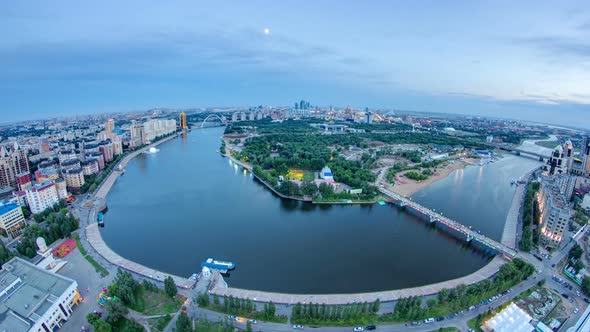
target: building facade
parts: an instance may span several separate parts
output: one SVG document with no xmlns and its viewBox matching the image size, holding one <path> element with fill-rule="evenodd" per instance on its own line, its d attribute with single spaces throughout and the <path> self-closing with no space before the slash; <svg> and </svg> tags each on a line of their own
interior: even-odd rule
<svg viewBox="0 0 590 332">
<path fill-rule="evenodd" d="M 97 159 L 93 158 L 87 158 L 85 161 L 81 162 L 81 168 L 82 166 L 84 176 L 89 176 L 97 174 L 99 171 L 99 164 Z"/>
<path fill-rule="evenodd" d="M 104 126 L 106 134 L 107 133 L 111 133 L 113 132 L 115 127 L 115 123 L 113 119 L 108 119 Z"/>
<path fill-rule="evenodd" d="M 99 143 L 99 151 L 103 154 L 104 162 L 106 163 L 110 163 L 114 158 L 114 152 L 113 145 L 110 140 L 106 140 L 108 141 L 103 141 Z"/>
<path fill-rule="evenodd" d="M 174 133 L 176 130 L 176 120 L 171 119 L 167 120 L 159 119 L 155 119 L 146 121 L 143 125 L 143 144 L 148 144 L 156 140 L 157 138 Z"/>
<path fill-rule="evenodd" d="M 548 177 L 544 176 L 541 179 L 541 186 L 537 196 L 537 200 L 540 211 L 541 243 L 547 247 L 556 248 L 561 244 L 568 227 L 569 222 L 574 214 L 572 206 L 567 199 L 561 188 L 562 185 L 557 177 L 551 176 Z"/>
<path fill-rule="evenodd" d="M 67 185 L 64 179 L 60 178 L 59 178 L 54 181 L 56 188 L 59 200 L 66 199 L 68 195 L 67 189 Z"/>
<path fill-rule="evenodd" d="M 14 238 L 22 233 L 22 229 L 25 225 L 25 219 L 20 206 L 14 203 L 10 203 L 6 201 L 0 201 L 0 228 L 5 234 L 11 238 Z"/>
<path fill-rule="evenodd" d="M 0 146 L 0 188 L 5 187 L 11 187 L 17 190 L 18 186 L 16 179 L 17 174 L 24 173 L 29 173 L 28 158 L 25 150 L 20 148 L 20 146 L 15 142 L 10 150 L 5 146 Z"/>
<path fill-rule="evenodd" d="M 563 144 L 558 145 L 553 151 L 548 161 L 549 171 L 549 175 L 558 174 L 567 174 L 571 172 L 574 159 L 573 156 L 573 147 L 572 142 L 568 140 Z"/>
<path fill-rule="evenodd" d="M 84 175 L 82 166 L 77 168 L 71 169 L 67 171 L 64 175 L 67 187 L 69 191 L 75 193 L 79 193 L 81 188 L 85 183 Z"/>
<path fill-rule="evenodd" d="M 5 263 L 0 271 L 0 278 L 3 282 L 0 286 L 0 311 L 4 314 L 0 315 L 0 331 L 17 331 L 48 332 L 58 330 L 72 314 L 75 306 L 83 300 L 77 288 L 78 285 L 76 281 L 36 266 L 19 258 L 15 257 Z"/>
<path fill-rule="evenodd" d="M 142 145 L 144 140 L 144 129 L 143 124 L 140 123 L 134 120 L 133 119 L 131 124 L 130 131 L 130 143 L 129 143 L 131 148 L 136 148 Z"/>
<path fill-rule="evenodd" d="M 36 214 L 40 213 L 49 208 L 53 207 L 54 205 L 59 203 L 59 198 L 55 184 L 53 181 L 47 181 L 34 185 L 33 187 L 26 191 L 26 198 L 30 208 L 31 212 Z"/>
<path fill-rule="evenodd" d="M 181 112 L 179 116 L 179 123 L 180 129 L 187 129 L 188 127 L 187 121 L 187 117 L 185 112 Z"/>
</svg>

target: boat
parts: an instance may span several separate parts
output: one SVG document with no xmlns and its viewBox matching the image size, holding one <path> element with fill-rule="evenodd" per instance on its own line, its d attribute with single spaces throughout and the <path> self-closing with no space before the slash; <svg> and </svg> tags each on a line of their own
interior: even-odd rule
<svg viewBox="0 0 590 332">
<path fill-rule="evenodd" d="M 231 270 L 235 269 L 235 264 L 231 262 L 216 260 L 212 258 L 208 258 L 206 261 L 201 263 L 201 267 L 207 267 L 211 269 L 223 270 L 224 271 Z"/>
<path fill-rule="evenodd" d="M 97 215 L 97 219 L 98 225 L 103 226 L 104 226 L 103 215 L 102 211 L 101 213 L 100 211 Z"/>
</svg>

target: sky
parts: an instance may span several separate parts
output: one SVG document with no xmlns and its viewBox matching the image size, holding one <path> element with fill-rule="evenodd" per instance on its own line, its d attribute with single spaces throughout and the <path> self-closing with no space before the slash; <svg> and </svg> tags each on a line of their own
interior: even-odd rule
<svg viewBox="0 0 590 332">
<path fill-rule="evenodd" d="M 217 106 L 288 105 L 302 99 L 321 106 L 346 106 L 468 114 L 510 118 L 590 128 L 590 4 L 586 1 L 370 1 L 256 1 L 117 1 L 95 1 L 0 1 L 0 123 L 30 119 L 98 113 L 143 110 L 155 107 L 183 108 Z"/>
</svg>

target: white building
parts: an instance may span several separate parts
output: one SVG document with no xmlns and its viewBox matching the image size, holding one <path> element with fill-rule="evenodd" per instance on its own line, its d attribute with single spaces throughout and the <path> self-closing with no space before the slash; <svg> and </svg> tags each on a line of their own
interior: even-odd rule
<svg viewBox="0 0 590 332">
<path fill-rule="evenodd" d="M 163 119 L 147 120 L 143 125 L 143 144 L 147 144 L 153 142 L 159 137 L 167 135 L 174 133 L 177 129 L 176 119 L 161 120 Z"/>
<path fill-rule="evenodd" d="M 68 195 L 66 181 L 65 181 L 61 178 L 59 178 L 55 180 L 54 181 L 59 199 L 66 199 Z"/>
<path fill-rule="evenodd" d="M 58 330 L 72 314 L 74 308 L 82 299 L 78 291 L 76 281 L 40 268 L 19 258 L 15 257 L 3 265 L 0 271 L 0 311 L 0 331 L 23 331 L 44 332 Z"/>
<path fill-rule="evenodd" d="M 14 238 L 22 233 L 22 229 L 25 224 L 25 220 L 22 211 L 21 207 L 15 203 L 11 203 L 6 201 L 0 201 L 0 229 L 4 231 L 9 237 Z"/>
<path fill-rule="evenodd" d="M 583 198 L 583 200 L 581 206 L 586 210 L 590 210 L 590 194 L 585 194 Z"/>
<path fill-rule="evenodd" d="M 513 303 L 487 321 L 484 325 L 484 330 L 499 332 L 531 332 L 536 330 L 530 323 L 532 319 L 530 315 L 515 304 Z"/>
<path fill-rule="evenodd" d="M 572 170 L 573 162 L 573 147 L 572 142 L 568 140 L 563 144 L 556 146 L 548 162 L 550 175 L 555 174 L 568 174 Z"/>
<path fill-rule="evenodd" d="M 31 188 L 26 191 L 26 196 L 31 212 L 36 214 L 42 212 L 48 208 L 50 208 L 59 203 L 59 198 L 55 184 L 53 181 L 45 181 L 35 185 Z"/>
<path fill-rule="evenodd" d="M 321 178 L 327 181 L 334 181 L 333 175 L 331 170 L 329 167 L 325 166 L 326 167 L 323 167 L 320 173 L 320 178 Z"/>
</svg>

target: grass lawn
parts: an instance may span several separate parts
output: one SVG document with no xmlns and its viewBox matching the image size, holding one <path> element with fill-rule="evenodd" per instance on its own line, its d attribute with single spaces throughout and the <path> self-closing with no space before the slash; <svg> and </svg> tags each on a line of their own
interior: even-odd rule
<svg viewBox="0 0 590 332">
<path fill-rule="evenodd" d="M 152 329 L 158 331 L 163 331 L 172 319 L 172 315 L 169 315 L 154 319 L 152 319 L 148 320 L 148 323 L 151 328 Z"/>
<path fill-rule="evenodd" d="M 162 290 L 158 289 L 158 291 L 147 291 L 141 284 L 136 291 L 136 302 L 129 308 L 142 313 L 148 316 L 172 313 L 177 312 L 180 308 L 185 299 L 181 296 L 177 295 L 175 298 L 171 298 Z"/>
<path fill-rule="evenodd" d="M 558 145 L 559 145 L 559 141 L 539 141 L 535 142 L 536 145 L 548 148 L 553 149 Z"/>
<path fill-rule="evenodd" d="M 75 238 L 76 243 L 77 247 L 82 255 L 96 270 L 99 273 L 103 276 L 106 276 L 110 273 L 90 256 L 82 245 L 78 235 L 76 235 Z"/>
</svg>

